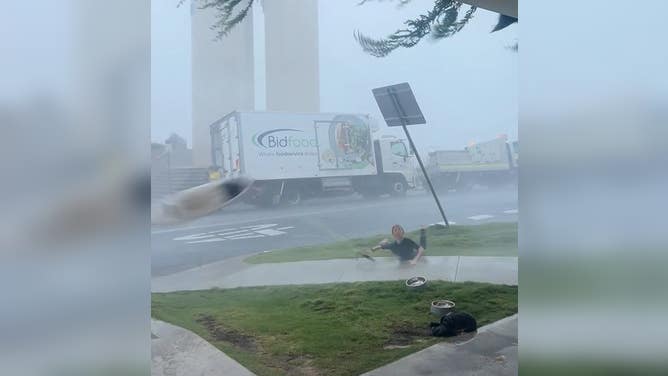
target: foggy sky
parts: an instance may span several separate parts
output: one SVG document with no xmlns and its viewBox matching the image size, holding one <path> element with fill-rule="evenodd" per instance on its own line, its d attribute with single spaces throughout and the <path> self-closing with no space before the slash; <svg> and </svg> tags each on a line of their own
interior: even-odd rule
<svg viewBox="0 0 668 376">
<path fill-rule="evenodd" d="M 368 113 L 382 120 L 371 92 L 372 88 L 405 81 L 411 84 L 428 123 L 411 127 L 411 132 L 418 147 L 423 150 L 437 148 L 461 149 L 470 141 L 483 141 L 505 133 L 514 140 L 517 136 L 517 102 L 518 54 L 505 48 L 518 40 L 516 24 L 494 34 L 488 33 L 496 22 L 497 14 L 479 9 L 470 23 L 455 37 L 437 41 L 425 39 L 417 46 L 410 49 L 398 49 L 385 58 L 378 58 L 365 54 L 352 36 L 357 29 L 369 36 L 382 37 L 402 26 L 402 22 L 425 12 L 433 7 L 433 0 L 416 0 L 401 8 L 390 2 L 371 2 L 359 7 L 356 0 L 319 0 L 320 76 L 321 111 Z M 190 98 L 190 16 L 189 7 L 176 8 L 174 0 L 152 0 L 152 141 L 163 142 L 173 131 L 191 141 Z M 256 110 L 263 110 L 264 94 L 262 82 L 264 78 L 261 49 L 256 46 Z M 382 129 L 381 134 L 402 134 L 396 130 Z M 256 36 L 255 43 L 263 43 L 263 37 Z"/>
</svg>

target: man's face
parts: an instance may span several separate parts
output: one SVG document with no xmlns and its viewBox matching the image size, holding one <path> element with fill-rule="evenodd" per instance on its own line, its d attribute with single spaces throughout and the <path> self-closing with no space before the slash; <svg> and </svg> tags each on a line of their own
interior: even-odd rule
<svg viewBox="0 0 668 376">
<path fill-rule="evenodd" d="M 399 228 L 395 228 L 392 232 L 393 238 L 398 242 L 399 242 L 403 239 L 404 235 L 404 231 L 403 230 Z"/>
</svg>

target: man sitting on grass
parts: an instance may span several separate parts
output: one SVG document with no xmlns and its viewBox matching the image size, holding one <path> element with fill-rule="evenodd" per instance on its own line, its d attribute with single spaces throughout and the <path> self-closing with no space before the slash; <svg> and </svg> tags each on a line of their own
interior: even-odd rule
<svg viewBox="0 0 668 376">
<path fill-rule="evenodd" d="M 399 259 L 401 263 L 410 263 L 411 265 L 415 265 L 426 249 L 426 231 L 424 227 L 421 229 L 420 236 L 420 243 L 419 245 L 409 238 L 404 237 L 405 233 L 404 229 L 399 225 L 397 224 L 392 227 L 391 231 L 394 241 L 390 242 L 385 239 L 376 246 L 372 248 L 372 252 L 381 249 L 387 249 L 392 251 Z"/>
</svg>

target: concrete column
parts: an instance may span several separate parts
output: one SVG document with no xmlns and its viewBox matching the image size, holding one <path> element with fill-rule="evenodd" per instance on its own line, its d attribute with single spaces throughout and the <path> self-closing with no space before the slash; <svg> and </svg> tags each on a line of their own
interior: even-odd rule
<svg viewBox="0 0 668 376">
<path fill-rule="evenodd" d="M 318 16 L 317 0 L 264 0 L 262 4 L 265 18 L 266 70 L 266 101 L 267 111 L 319 112 L 320 105 L 319 88 Z"/>
<path fill-rule="evenodd" d="M 216 31 L 209 28 L 216 22 L 215 10 L 209 9 L 203 10 L 192 8 L 192 17 L 192 130 L 193 164 L 197 167 L 205 167 L 211 165 L 209 124 L 233 110 L 248 111 L 254 109 L 254 72 L 252 12 L 223 39 L 215 41 Z"/>
</svg>

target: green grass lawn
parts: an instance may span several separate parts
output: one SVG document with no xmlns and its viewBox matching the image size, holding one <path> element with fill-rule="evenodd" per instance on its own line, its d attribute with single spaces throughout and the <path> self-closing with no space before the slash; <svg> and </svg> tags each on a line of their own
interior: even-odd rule
<svg viewBox="0 0 668 376">
<path fill-rule="evenodd" d="M 517 233 L 517 223 L 488 223 L 479 225 L 452 225 L 449 230 L 439 226 L 430 227 L 427 231 L 427 256 L 517 256 L 518 252 Z M 293 248 L 258 254 L 246 258 L 245 262 L 253 264 L 333 259 L 358 257 L 357 251 L 367 250 L 385 238 L 391 239 L 390 234 L 342 241 L 324 245 Z M 411 231 L 406 236 L 417 242 L 419 241 L 419 231 Z M 381 250 L 375 252 L 373 256 L 392 256 L 390 251 Z"/>
<path fill-rule="evenodd" d="M 458 309 L 473 314 L 480 326 L 490 323 L 517 312 L 517 287 L 468 282 L 462 283 L 431 281 L 421 290 L 408 290 L 401 281 L 316 285 L 261 287 L 211 290 L 152 294 L 152 317 L 193 331 L 258 375 L 356 375 L 378 367 L 436 343 L 439 339 L 429 336 L 428 323 L 439 319 L 429 313 L 430 302 L 441 297 L 455 301 Z"/>
</svg>

